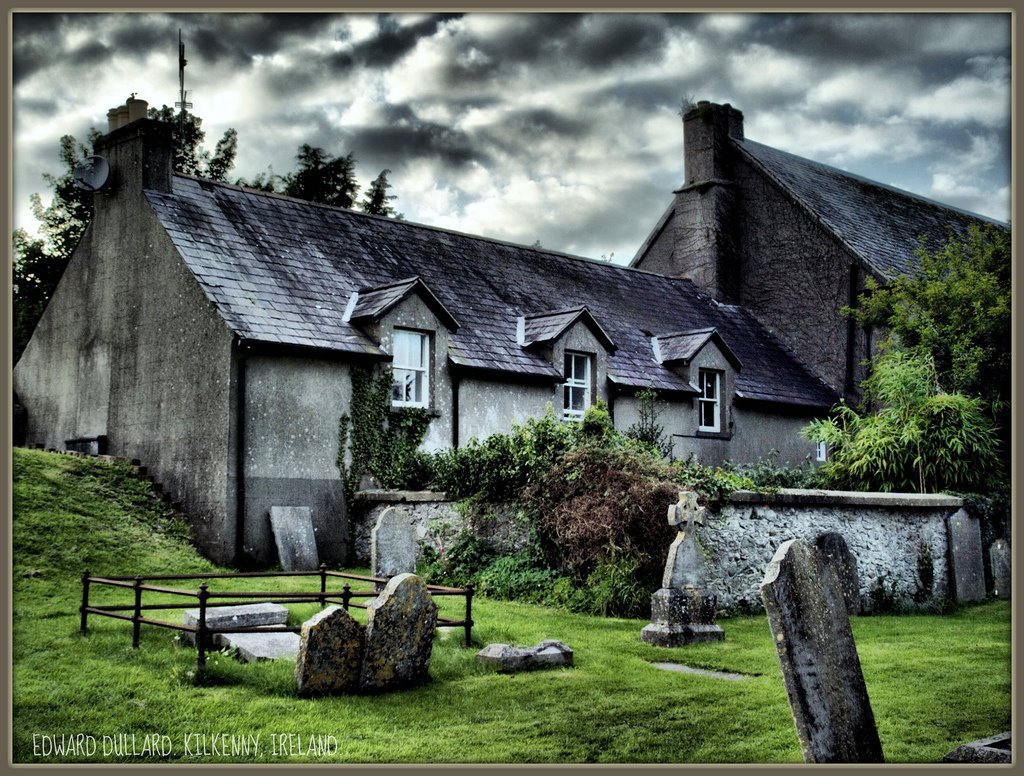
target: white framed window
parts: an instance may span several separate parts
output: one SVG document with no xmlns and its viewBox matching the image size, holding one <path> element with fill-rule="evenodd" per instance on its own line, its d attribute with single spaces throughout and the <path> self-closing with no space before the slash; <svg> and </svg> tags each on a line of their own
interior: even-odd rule
<svg viewBox="0 0 1024 776">
<path fill-rule="evenodd" d="M 699 373 L 699 385 L 701 394 L 698 400 L 698 430 L 706 432 L 720 432 L 722 427 L 721 418 L 721 372 L 701 369 Z"/>
<path fill-rule="evenodd" d="M 817 441 L 816 446 L 816 460 L 819 462 L 825 462 L 827 459 L 827 444 L 823 441 Z"/>
<path fill-rule="evenodd" d="M 563 419 L 582 420 L 585 411 L 591 404 L 591 355 L 570 351 L 565 351 L 565 372 L 566 380 L 563 387 Z"/>
<path fill-rule="evenodd" d="M 392 369 L 393 373 L 392 406 L 421 407 L 429 407 L 429 387 L 430 339 L 429 334 L 399 329 L 393 331 L 393 358 Z"/>
</svg>

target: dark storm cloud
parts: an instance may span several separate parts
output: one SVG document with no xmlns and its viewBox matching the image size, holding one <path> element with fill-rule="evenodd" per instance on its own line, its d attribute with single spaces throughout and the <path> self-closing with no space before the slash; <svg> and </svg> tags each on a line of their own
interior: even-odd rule
<svg viewBox="0 0 1024 776">
<path fill-rule="evenodd" d="M 416 158 L 435 159 L 452 168 L 456 168 L 474 161 L 488 162 L 488 156 L 463 132 L 433 123 L 417 123 L 365 128 L 356 131 L 351 142 L 357 159 L 363 156 L 397 160 L 389 164 L 396 166 L 398 160 L 407 161 Z"/>
<path fill-rule="evenodd" d="M 45 67 L 51 62 L 55 51 L 59 51 L 60 35 L 62 16 L 54 14 L 30 13 L 14 13 L 12 17 L 12 76 L 14 85 Z"/>
<path fill-rule="evenodd" d="M 351 56 L 358 62 L 369 67 L 378 68 L 386 68 L 393 65 L 414 48 L 421 38 L 433 36 L 443 23 L 449 20 L 459 18 L 462 14 L 437 14 L 411 25 L 401 25 L 398 19 L 392 14 L 384 14 L 377 18 L 378 32 L 374 37 L 355 46 Z"/>
<path fill-rule="evenodd" d="M 604 69 L 641 58 L 652 60 L 658 59 L 667 41 L 669 32 L 661 16 L 639 15 L 606 15 L 597 14 L 587 18 L 585 23 L 577 26 L 572 37 L 567 41 L 566 54 L 590 69 Z"/>
</svg>

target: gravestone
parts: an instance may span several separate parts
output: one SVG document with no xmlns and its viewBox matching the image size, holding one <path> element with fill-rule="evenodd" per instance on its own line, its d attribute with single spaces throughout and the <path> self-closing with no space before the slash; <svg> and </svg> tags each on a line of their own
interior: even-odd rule
<svg viewBox="0 0 1024 776">
<path fill-rule="evenodd" d="M 653 594 L 651 622 L 641 630 L 641 640 L 654 646 L 675 647 L 690 644 L 724 639 L 724 631 L 715 624 L 716 608 L 716 597 L 708 593 L 708 580 L 705 558 L 697 539 L 697 526 L 704 524 L 705 508 L 697 504 L 696 492 L 680 491 L 678 502 L 668 507 L 668 523 L 680 529 L 669 550 L 662 581 L 663 587 Z"/>
<path fill-rule="evenodd" d="M 312 511 L 309 507 L 295 506 L 273 506 L 270 511 L 271 525 L 282 569 L 289 571 L 318 569 L 320 564 L 312 519 Z"/>
<path fill-rule="evenodd" d="M 815 547 L 831 562 L 837 573 L 848 613 L 852 616 L 860 613 L 860 585 L 856 558 L 850 550 L 843 536 L 835 531 L 819 534 L 815 541 Z"/>
<path fill-rule="evenodd" d="M 984 600 L 986 592 L 980 528 L 978 519 L 970 517 L 966 511 L 961 508 L 947 520 L 952 573 L 956 598 L 960 602 L 975 602 Z"/>
<path fill-rule="evenodd" d="M 771 560 L 760 588 L 804 759 L 811 763 L 872 763 L 884 760 L 839 579 L 834 566 L 817 550 L 796 539 L 783 542 Z"/>
<path fill-rule="evenodd" d="M 382 512 L 371 532 L 371 565 L 374 577 L 390 577 L 415 571 L 417 545 L 413 528 L 409 516 L 402 510 L 390 506 Z"/>
<path fill-rule="evenodd" d="M 1010 547 L 1005 540 L 999 539 L 992 544 L 989 551 L 993 582 L 993 592 L 996 598 L 1009 599 L 1011 595 L 1012 580 L 1011 575 L 1011 563 L 1012 559 Z"/>
<path fill-rule="evenodd" d="M 216 607 L 208 607 L 206 611 L 206 627 L 212 629 L 230 627 L 245 628 L 263 626 L 283 625 L 287 623 L 288 611 L 286 607 L 271 603 L 252 604 Z M 184 609 L 183 623 L 194 627 L 199 624 L 199 608 Z M 182 640 L 195 644 L 195 633 L 186 631 L 182 633 Z M 223 634 L 213 634 L 211 640 L 215 646 L 222 646 Z"/>
<path fill-rule="evenodd" d="M 981 764 L 1012 764 L 1012 733 L 1008 731 L 1000 734 L 968 743 L 958 747 L 946 754 L 943 758 L 943 762 L 950 763 Z"/>
<path fill-rule="evenodd" d="M 393 577 L 379 596 L 367 605 L 367 619 L 364 656 L 360 677 L 360 689 L 365 692 L 375 692 L 417 685 L 429 680 L 428 670 L 437 619 L 437 608 L 428 591 L 426 584 L 417 576 L 407 573 Z"/>
<path fill-rule="evenodd" d="M 365 643 L 365 626 L 357 621 L 342 607 L 331 606 L 316 614 L 302 625 L 296 662 L 295 679 L 299 695 L 306 696 L 353 692 L 358 690 Z"/>
<path fill-rule="evenodd" d="M 219 642 L 222 648 L 233 649 L 237 658 L 245 662 L 252 662 L 285 658 L 294 659 L 299 649 L 299 635 L 291 632 L 277 632 L 269 633 L 254 632 L 250 633 L 241 633 L 221 634 Z"/>
<path fill-rule="evenodd" d="M 573 666 L 573 650 L 563 643 L 555 640 L 545 640 L 534 646 L 521 648 L 506 644 L 490 644 L 476 654 L 476 660 L 482 664 L 494 666 L 499 672 L 507 673 L 548 668 Z"/>
</svg>

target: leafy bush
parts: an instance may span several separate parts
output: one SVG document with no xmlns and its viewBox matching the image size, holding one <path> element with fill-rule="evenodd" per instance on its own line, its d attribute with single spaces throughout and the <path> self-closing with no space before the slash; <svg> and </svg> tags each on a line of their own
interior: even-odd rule
<svg viewBox="0 0 1024 776">
<path fill-rule="evenodd" d="M 771 450 L 767 458 L 760 458 L 754 464 L 738 465 L 728 462 L 722 467 L 727 471 L 750 480 L 756 490 L 767 491 L 782 488 L 816 488 L 821 486 L 822 480 L 819 469 L 808 460 L 801 466 L 790 467 L 780 466 L 777 462 L 778 450 Z"/>
<path fill-rule="evenodd" d="M 985 412 L 982 400 L 958 394 L 943 393 L 938 389 L 934 365 L 929 356 L 911 356 L 898 351 L 889 351 L 875 361 L 873 374 L 863 382 L 866 402 L 878 405 L 876 411 L 860 413 L 842 403 L 834 409 L 832 418 L 814 421 L 803 430 L 806 437 L 828 444 L 832 457 L 820 467 L 823 480 L 829 486 L 861 490 L 938 492 L 947 489 L 971 490 L 988 488 L 1000 473 L 999 443 L 995 426 Z"/>
<path fill-rule="evenodd" d="M 545 603 L 552 587 L 560 578 L 557 572 L 538 565 L 537 559 L 526 553 L 498 556 L 493 562 L 478 573 L 475 578 L 475 585 L 477 592 L 490 597 L 536 603 Z"/>
<path fill-rule="evenodd" d="M 660 412 L 657 402 L 657 392 L 651 388 L 637 392 L 639 420 L 630 426 L 624 434 L 628 437 L 647 444 L 665 459 L 671 455 L 673 447 L 671 440 L 665 433 L 663 425 L 656 423 Z"/>
<path fill-rule="evenodd" d="M 420 574 L 434 584 L 460 587 L 473 583 L 478 573 L 489 566 L 497 556 L 497 551 L 487 542 L 470 529 L 461 531 L 444 551 L 438 551 L 431 547 L 424 547 L 419 570 Z"/>
</svg>

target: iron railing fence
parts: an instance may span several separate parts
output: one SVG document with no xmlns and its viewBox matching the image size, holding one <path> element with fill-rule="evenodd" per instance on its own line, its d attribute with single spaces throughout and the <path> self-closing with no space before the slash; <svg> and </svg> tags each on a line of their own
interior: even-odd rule
<svg viewBox="0 0 1024 776">
<path fill-rule="evenodd" d="M 240 601 L 283 604 L 318 603 L 321 607 L 331 604 L 340 605 L 347 610 L 354 608 L 365 609 L 368 605 L 357 600 L 377 597 L 389 580 L 382 577 L 365 576 L 330 570 L 324 565 L 315 571 L 227 572 L 222 573 L 115 576 L 94 576 L 87 568 L 82 575 L 82 600 L 80 608 L 80 631 L 87 632 L 89 614 L 128 621 L 133 625 L 132 647 L 139 648 L 141 625 L 147 625 L 166 628 L 193 634 L 197 649 L 197 669 L 205 670 L 206 656 L 214 635 L 228 633 L 299 633 L 302 628 L 290 626 L 214 627 L 207 625 L 207 611 L 211 608 L 235 605 Z M 210 590 L 208 581 L 238 579 L 294 577 L 319 577 L 319 591 L 234 591 Z M 434 585 L 426 585 L 431 596 L 461 596 L 465 598 L 465 613 L 462 620 L 438 616 L 437 628 L 463 627 L 465 647 L 471 646 L 473 587 L 457 588 Z M 187 608 L 190 603 L 143 603 L 143 594 L 148 592 L 197 600 L 199 614 L 196 625 L 145 617 L 142 613 Z M 134 599 L 132 604 L 98 605 L 90 603 L 90 589 L 96 585 L 133 590 Z M 328 579 L 341 579 L 374 584 L 373 590 L 354 590 L 347 581 L 336 591 L 329 590 Z M 189 589 L 149 583 L 188 580 L 202 580 L 197 589 Z"/>
</svg>

